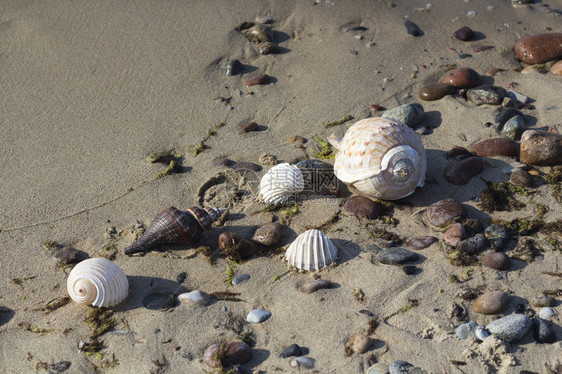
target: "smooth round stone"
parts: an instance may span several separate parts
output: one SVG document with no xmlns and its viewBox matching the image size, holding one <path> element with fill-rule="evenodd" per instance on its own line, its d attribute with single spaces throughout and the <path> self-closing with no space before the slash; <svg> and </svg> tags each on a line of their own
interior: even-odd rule
<svg viewBox="0 0 562 374">
<path fill-rule="evenodd" d="M 248 274 L 239 274 L 232 279 L 232 285 L 238 285 L 250 279 L 252 277 Z"/>
<path fill-rule="evenodd" d="M 301 356 L 302 352 L 301 347 L 296 344 L 291 344 L 291 345 L 284 349 L 279 355 L 280 358 L 284 358 L 296 356 Z"/>
<path fill-rule="evenodd" d="M 518 58 L 523 62 L 530 64 L 541 64 L 549 61 L 562 59 L 562 33 L 545 33 L 531 36 L 518 41 L 515 47 L 515 51 Z"/>
<path fill-rule="evenodd" d="M 186 302 L 204 306 L 208 301 L 209 301 L 210 297 L 209 295 L 199 290 L 196 290 L 178 295 L 178 299 L 182 302 Z"/>
<path fill-rule="evenodd" d="M 399 360 L 398 360 L 393 362 L 389 365 L 389 374 L 423 374 L 427 372 L 405 361 Z"/>
<path fill-rule="evenodd" d="M 469 337 L 472 330 L 471 326 L 467 323 L 465 323 L 460 325 L 459 325 L 456 330 L 456 334 L 458 338 L 462 340 L 466 340 Z"/>
<path fill-rule="evenodd" d="M 373 219 L 377 218 L 378 214 L 378 207 L 377 203 L 370 199 L 362 196 L 352 196 L 346 200 L 343 207 L 344 211 L 355 216 L 364 218 Z"/>
<path fill-rule="evenodd" d="M 530 318 L 523 314 L 512 314 L 494 321 L 487 325 L 486 328 L 489 332 L 501 339 L 510 342 L 515 342 L 521 339 L 529 330 L 533 324 Z"/>
<path fill-rule="evenodd" d="M 328 289 L 333 287 L 334 285 L 331 281 L 322 279 L 316 279 L 318 280 L 313 280 L 306 282 L 301 285 L 299 289 L 301 292 L 309 294 L 314 292 L 320 289 Z"/>
<path fill-rule="evenodd" d="M 437 238 L 433 236 L 421 236 L 419 237 L 413 238 L 407 241 L 404 245 L 405 249 L 416 250 L 421 250 L 426 248 L 438 241 L 438 238 Z"/>
<path fill-rule="evenodd" d="M 472 255 L 483 251 L 489 248 L 489 243 L 483 234 L 479 234 L 470 238 L 463 240 L 457 245 L 457 249 L 462 252 L 468 254 Z"/>
<path fill-rule="evenodd" d="M 529 97 L 526 96 L 518 92 L 511 90 L 507 90 L 507 95 L 508 97 L 521 103 L 526 103 L 529 101 Z"/>
<path fill-rule="evenodd" d="M 506 122 L 502 129 L 501 134 L 513 140 L 520 140 L 521 136 L 525 130 L 525 122 L 522 116 L 516 115 L 518 116 L 513 117 Z"/>
<path fill-rule="evenodd" d="M 261 323 L 265 321 L 271 317 L 271 313 L 267 311 L 259 309 L 255 309 L 250 312 L 247 316 L 246 321 L 250 323 Z"/>
<path fill-rule="evenodd" d="M 543 296 L 533 300 L 531 304 L 535 307 L 550 307 L 555 305 L 556 301 L 556 299 L 552 297 L 548 296 Z"/>
<path fill-rule="evenodd" d="M 489 226 L 484 230 L 484 235 L 488 240 L 491 246 L 494 250 L 498 251 L 502 250 L 507 241 L 510 237 L 510 230 L 506 227 L 502 225 L 497 224 L 493 224 Z"/>
<path fill-rule="evenodd" d="M 489 315 L 494 314 L 500 313 L 506 309 L 509 301 L 509 296 L 506 292 L 499 290 L 486 293 L 478 297 L 473 303 L 472 308 L 474 312 L 481 314 Z"/>
<path fill-rule="evenodd" d="M 443 235 L 442 239 L 445 244 L 455 247 L 466 237 L 466 231 L 463 225 L 459 223 L 454 223 L 447 229 Z"/>
<path fill-rule="evenodd" d="M 265 246 L 270 246 L 278 244 L 281 238 L 283 227 L 279 222 L 273 222 L 261 226 L 256 230 L 252 239 L 257 242 Z"/>
<path fill-rule="evenodd" d="M 468 41 L 474 38 L 475 34 L 473 30 L 466 26 L 465 26 L 453 32 L 453 36 L 458 39 L 464 41 Z"/>
<path fill-rule="evenodd" d="M 468 184 L 471 179 L 482 172 L 484 167 L 484 161 L 479 157 L 469 157 L 464 159 L 456 161 L 452 161 L 446 168 L 444 172 L 444 176 L 447 181 L 452 184 L 457 185 L 464 185 Z"/>
<path fill-rule="evenodd" d="M 492 86 L 484 86 L 470 89 L 469 89 L 466 94 L 468 101 L 469 101 L 476 105 L 481 105 L 485 104 L 494 105 L 500 105 L 507 94 L 506 90 L 500 87 Z"/>
<path fill-rule="evenodd" d="M 495 252 L 478 257 L 481 264 L 485 266 L 491 268 L 498 270 L 505 270 L 509 269 L 510 265 L 510 259 L 507 255 L 502 252 Z"/>
<path fill-rule="evenodd" d="M 397 247 L 393 247 L 388 249 L 379 251 L 376 255 L 377 260 L 382 263 L 392 265 L 403 264 L 407 262 L 416 261 L 419 257 L 417 254 L 406 249 Z"/>
<path fill-rule="evenodd" d="M 442 83 L 449 84 L 459 88 L 472 88 L 477 86 L 480 84 L 481 80 L 480 76 L 477 72 L 470 68 L 458 68 L 449 72 L 443 80 Z"/>
<path fill-rule="evenodd" d="M 513 117 L 518 115 L 523 116 L 522 112 L 516 109 L 512 108 L 506 108 L 501 110 L 496 114 L 495 119 L 495 123 L 497 123 L 499 129 L 502 129 L 506 122 Z"/>
<path fill-rule="evenodd" d="M 562 164 L 562 135 L 536 130 L 526 130 L 521 137 L 521 141 L 520 162 L 527 164 L 546 166 L 550 165 L 551 166 Z"/>
<path fill-rule="evenodd" d="M 361 354 L 366 352 L 371 348 L 373 341 L 368 336 L 361 334 L 356 334 L 349 340 L 346 346 L 354 352 L 358 354 Z"/>
<path fill-rule="evenodd" d="M 555 75 L 562 75 L 562 60 L 560 61 L 559 61 L 552 66 L 550 71 Z"/>
<path fill-rule="evenodd" d="M 412 127 L 418 123 L 421 119 L 424 113 L 424 109 L 422 105 L 417 103 L 409 103 L 411 104 L 406 104 L 387 110 L 382 113 L 381 117 L 390 118 L 397 120 L 403 124 L 407 126 Z"/>
<path fill-rule="evenodd" d="M 413 22 L 409 20 L 406 20 L 404 23 L 405 26 L 408 34 L 412 35 L 416 37 L 423 36 L 423 33 L 421 29 Z"/>
<path fill-rule="evenodd" d="M 406 265 L 402 267 L 403 272 L 407 275 L 412 275 L 417 271 L 417 267 L 412 265 Z"/>
<path fill-rule="evenodd" d="M 432 84 L 424 86 L 420 89 L 419 94 L 419 98 L 425 101 L 433 101 L 438 100 L 448 95 L 450 95 L 456 92 L 455 87 L 449 84 L 441 83 L 435 83 L 437 84 Z"/>
<path fill-rule="evenodd" d="M 380 362 L 371 366 L 367 369 L 366 374 L 389 374 L 389 366 L 383 363 L 380 363 Z"/>
<path fill-rule="evenodd" d="M 543 320 L 549 321 L 554 317 L 555 313 L 554 309 L 553 309 L 549 307 L 545 307 L 540 310 L 538 314 L 540 318 L 545 319 Z"/>
<path fill-rule="evenodd" d="M 314 368 L 315 364 L 315 360 L 313 358 L 302 356 L 304 357 L 298 357 L 292 360 L 290 364 L 293 368 L 294 367 L 310 370 Z"/>
<path fill-rule="evenodd" d="M 448 198 L 448 199 L 439 200 L 429 206 L 424 215 L 425 220 L 429 223 L 432 228 L 443 229 L 454 221 L 463 217 L 466 215 L 466 208 L 459 202 L 453 199 Z"/>
<path fill-rule="evenodd" d="M 512 172 L 510 176 L 510 182 L 516 185 L 524 187 L 532 187 L 534 184 L 533 178 L 530 173 L 525 170 L 515 170 L 517 171 Z"/>
<path fill-rule="evenodd" d="M 540 318 L 533 318 L 532 320 L 534 331 L 534 337 L 537 342 L 542 343 L 546 343 L 548 344 L 556 342 L 556 334 L 553 327 L 551 323 Z"/>
<path fill-rule="evenodd" d="M 511 157 L 515 157 L 519 155 L 519 144 L 509 139 L 501 137 L 503 138 L 493 138 L 480 141 L 471 146 L 469 150 L 476 153 L 479 156 L 483 157 L 504 156 Z"/>
</svg>

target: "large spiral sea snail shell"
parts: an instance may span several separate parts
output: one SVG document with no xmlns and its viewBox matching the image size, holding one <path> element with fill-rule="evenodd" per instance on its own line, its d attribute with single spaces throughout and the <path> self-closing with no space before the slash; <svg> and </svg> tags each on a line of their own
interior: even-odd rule
<svg viewBox="0 0 562 374">
<path fill-rule="evenodd" d="M 109 307 L 118 304 L 126 298 L 129 288 L 129 284 L 126 276 L 122 269 L 115 263 L 105 258 L 91 258 L 81 262 L 73 268 L 68 277 L 67 282 L 67 290 L 71 298 L 79 304 L 90 305 L 97 307 Z"/>
<path fill-rule="evenodd" d="M 338 179 L 364 193 L 381 199 L 392 200 L 403 198 L 413 193 L 416 187 L 423 187 L 427 165 L 425 150 L 420 138 L 412 129 L 393 119 L 380 117 L 363 119 L 352 125 L 347 131 L 343 139 L 333 135 L 328 138 L 329 142 L 339 151 L 335 158 L 334 171 Z"/>
</svg>

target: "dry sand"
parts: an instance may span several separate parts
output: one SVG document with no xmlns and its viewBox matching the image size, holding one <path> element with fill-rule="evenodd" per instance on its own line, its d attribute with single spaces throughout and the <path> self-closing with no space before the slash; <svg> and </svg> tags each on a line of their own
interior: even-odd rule
<svg viewBox="0 0 562 374">
<path fill-rule="evenodd" d="M 558 327 L 556 344 L 538 345 L 530 334 L 522 342 L 506 348 L 473 344 L 456 338 L 453 331 L 461 323 L 450 315 L 454 303 L 471 306 L 457 297 L 461 286 L 449 283 L 450 275 L 464 276 L 466 269 L 450 265 L 436 243 L 421 252 L 420 274 L 408 277 L 397 267 L 373 263 L 366 246 L 374 243 L 363 223 L 346 216 L 328 231 L 342 252 L 337 266 L 321 272 L 321 277 L 340 284 L 339 288 L 303 295 L 297 287 L 313 274 L 285 273 L 286 265 L 276 256 L 259 256 L 235 267 L 237 273 L 249 273 L 252 279 L 236 287 L 225 285 L 227 259 L 219 258 L 213 267 L 201 255 L 188 259 L 193 247 L 180 246 L 129 258 L 121 251 L 132 242 L 132 235 L 124 235 L 139 221 L 147 225 L 158 212 L 171 205 L 184 209 L 197 203 L 196 194 L 200 186 L 219 171 L 211 162 L 219 156 L 257 163 L 261 153 L 270 153 L 286 163 L 312 156 L 313 136 L 343 135 L 350 122 L 328 130 L 322 124 L 349 114 L 357 119 L 378 115 L 368 107 L 373 103 L 390 108 L 407 102 L 420 102 L 416 95 L 423 84 L 443 77 L 445 63 L 471 67 L 483 75 L 493 66 L 507 69 L 486 81 L 502 87 L 517 81 L 516 90 L 536 100 L 536 110 L 525 112 L 537 119 L 533 127 L 560 129 L 562 80 L 550 74 L 519 74 L 513 48 L 520 38 L 546 31 L 561 32 L 561 18 L 542 4 L 514 9 L 508 1 L 434 0 L 429 12 L 415 10 L 426 6 L 427 1 L 396 1 L 397 7 L 389 8 L 386 1 L 161 1 L 102 1 L 79 3 L 16 0 L 0 3 L 0 136 L 1 142 L 0 183 L 0 305 L 14 311 L 4 314 L 0 334 L 0 371 L 4 373 L 35 373 L 37 363 L 72 362 L 68 373 L 93 373 L 96 369 L 110 373 L 158 373 L 156 362 L 166 363 L 160 372 L 197 373 L 206 368 L 200 360 L 205 347 L 237 337 L 229 326 L 229 318 L 244 318 L 252 308 L 265 308 L 273 314 L 266 323 L 249 326 L 255 337 L 254 358 L 242 367 L 269 373 L 293 371 L 288 360 L 277 356 L 291 342 L 307 347 L 319 373 L 363 373 L 373 357 L 386 364 L 401 358 L 432 373 L 545 372 L 545 364 L 553 368 L 562 356 L 562 330 Z M 491 217 L 479 211 L 475 200 L 485 185 L 480 177 L 459 188 L 444 180 L 445 152 L 455 145 L 464 146 L 497 134 L 483 123 L 493 120 L 495 107 L 476 107 L 452 96 L 433 102 L 422 102 L 426 113 L 422 124 L 435 128 L 422 138 L 429 160 L 427 182 L 393 212 L 400 223 L 390 230 L 407 239 L 421 235 L 441 236 L 418 222 L 413 213 L 442 198 L 452 197 L 468 205 L 470 216 L 487 222 Z M 132 292 L 125 302 L 114 308 L 118 324 L 103 336 L 105 358 L 87 357 L 76 348 L 87 339 L 90 329 L 84 321 L 92 309 L 71 303 L 49 314 L 34 310 L 66 294 L 66 276 L 41 243 L 52 240 L 100 257 L 107 242 L 105 230 L 114 227 L 124 233 L 118 237 L 116 262 L 129 277 Z M 495 270 L 476 267 L 466 286 L 509 290 L 514 296 L 506 313 L 513 312 L 520 298 L 530 301 L 545 289 L 562 289 L 560 278 L 543 275 L 541 271 L 559 271 L 561 254 L 549 248 L 531 265 L 518 261 L 498 278 Z M 217 301 L 206 307 L 182 305 L 168 311 L 147 310 L 141 301 L 154 285 L 180 292 L 175 276 L 184 270 L 188 274 L 183 290 L 238 291 L 244 302 Z M 215 248 L 218 235 L 227 229 L 250 236 L 257 226 L 268 221 L 268 214 L 251 214 L 265 207 L 247 197 L 236 203 L 222 201 L 220 195 L 208 204 L 229 203 L 234 219 L 207 232 L 201 244 Z M 256 15 L 271 15 L 283 54 L 262 56 L 235 28 L 241 21 L 252 21 Z M 340 200 L 302 203 L 282 241 L 288 244 L 309 225 L 319 225 L 339 209 Z M 344 345 L 349 337 L 366 329 L 369 317 L 358 311 L 367 309 L 381 320 L 408 305 L 410 299 L 418 300 L 420 305 L 380 323 L 373 336 L 375 344 L 369 353 L 344 357 Z M 186 172 L 154 180 L 164 166 L 145 162 L 148 153 L 172 148 L 185 155 Z M 501 182 L 510 176 L 501 171 L 513 160 L 487 159 L 483 179 Z M 531 200 L 550 206 L 545 220 L 559 219 L 562 209 L 543 186 Z M 460 42 L 451 33 L 466 24 L 486 37 L 477 42 Z M 248 67 L 244 75 L 226 77 L 220 65 L 235 57 Z M 187 147 L 198 144 L 215 125 L 225 123 L 206 143 L 210 148 L 194 158 Z M 276 79 L 266 86 L 244 87 L 246 79 L 264 71 Z M 251 119 L 268 130 L 239 136 L 236 126 Z M 417 39 L 406 33 L 403 21 L 408 15 L 426 34 Z M 495 214 L 495 219 L 533 216 L 531 203 L 523 212 Z M 285 141 L 293 134 L 308 138 L 304 151 Z M 473 44 L 494 44 L 495 49 L 478 53 L 469 52 Z M 496 317 L 470 313 L 470 319 L 485 325 Z M 24 330 L 22 323 L 54 331 L 37 334 Z M 343 32 L 350 22 L 369 28 L 362 32 Z M 359 287 L 366 296 L 361 303 L 352 294 Z M 561 0 L 549 1 L 550 9 L 562 8 Z M 472 53 L 473 58 L 458 59 L 459 52 Z M 471 359 L 463 353 L 470 347 L 476 354 Z M 111 361 L 118 363 L 114 368 L 101 368 Z M 467 362 L 457 367 L 450 360 Z M 221 98 L 233 97 L 227 105 Z"/>
</svg>

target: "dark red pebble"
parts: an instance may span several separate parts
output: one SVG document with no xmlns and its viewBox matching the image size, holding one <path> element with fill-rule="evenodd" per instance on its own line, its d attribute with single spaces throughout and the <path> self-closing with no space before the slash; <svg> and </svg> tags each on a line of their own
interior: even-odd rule
<svg viewBox="0 0 562 374">
<path fill-rule="evenodd" d="M 475 152 L 479 156 L 486 157 L 501 156 L 514 157 L 519 156 L 519 144 L 507 138 L 491 138 L 475 143 L 470 149 L 470 151 Z"/>
<path fill-rule="evenodd" d="M 261 74 L 247 81 L 245 84 L 248 87 L 256 85 L 262 85 L 267 84 L 270 80 L 271 77 L 267 74 Z"/>
<path fill-rule="evenodd" d="M 443 80 L 442 83 L 449 84 L 459 88 L 470 88 L 475 87 L 479 85 L 481 81 L 480 75 L 474 70 L 470 68 L 458 68 L 453 70 L 449 72 Z"/>
<path fill-rule="evenodd" d="M 531 36 L 521 40 L 516 45 L 515 50 L 518 58 L 523 62 L 530 64 L 539 64 L 554 60 L 562 59 L 562 33 L 545 33 Z"/>
<path fill-rule="evenodd" d="M 447 181 L 453 184 L 458 185 L 465 185 L 475 176 L 479 174 L 483 171 L 484 163 L 480 157 L 471 157 L 458 161 L 454 161 L 449 164 L 445 170 L 445 177 Z"/>
<path fill-rule="evenodd" d="M 475 37 L 475 33 L 469 27 L 465 26 L 464 26 L 453 33 L 454 37 L 455 37 L 460 40 L 464 41 L 468 41 L 474 38 Z"/>
</svg>

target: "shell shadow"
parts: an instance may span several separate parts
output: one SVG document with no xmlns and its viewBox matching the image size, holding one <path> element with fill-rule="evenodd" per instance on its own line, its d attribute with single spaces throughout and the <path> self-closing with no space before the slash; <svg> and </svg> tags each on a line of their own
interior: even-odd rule
<svg viewBox="0 0 562 374">
<path fill-rule="evenodd" d="M 289 40 L 290 38 L 290 37 L 287 33 L 280 31 L 276 30 L 272 30 L 272 34 L 273 40 L 275 43 L 281 43 Z"/>
<path fill-rule="evenodd" d="M 242 366 L 253 368 L 256 367 L 260 365 L 268 359 L 270 355 L 270 351 L 269 351 L 265 349 L 260 349 L 252 348 L 252 359 L 247 363 Z"/>
<path fill-rule="evenodd" d="M 330 239 L 339 250 L 338 257 L 336 263 L 338 265 L 342 263 L 350 260 L 358 256 L 361 252 L 361 247 L 353 242 L 348 240 L 340 239 Z"/>
<path fill-rule="evenodd" d="M 162 303 L 169 302 L 169 306 L 161 308 L 157 307 L 158 300 L 154 300 L 147 309 L 166 309 L 174 306 L 177 302 L 177 296 L 182 293 L 188 292 L 188 289 L 176 282 L 167 279 L 154 277 L 142 276 L 127 276 L 130 289 L 129 294 L 125 300 L 113 309 L 117 311 L 126 311 L 145 307 L 144 304 L 152 300 L 147 300 L 147 296 L 151 294 L 158 294 L 162 295 Z M 169 300 L 164 299 L 169 296 Z"/>
<path fill-rule="evenodd" d="M 425 128 L 424 135 L 431 134 L 433 129 L 440 127 L 442 121 L 441 112 L 437 111 L 430 111 L 428 112 L 424 112 L 422 119 L 418 125 L 414 128 L 416 129 L 421 128 Z"/>
<path fill-rule="evenodd" d="M 486 37 L 483 33 L 478 31 L 474 31 L 475 36 L 469 41 L 479 41 L 485 39 Z"/>
<path fill-rule="evenodd" d="M 0 307 L 0 326 L 1 326 L 7 323 L 14 317 L 15 313 L 15 311 L 7 307 Z"/>
</svg>

